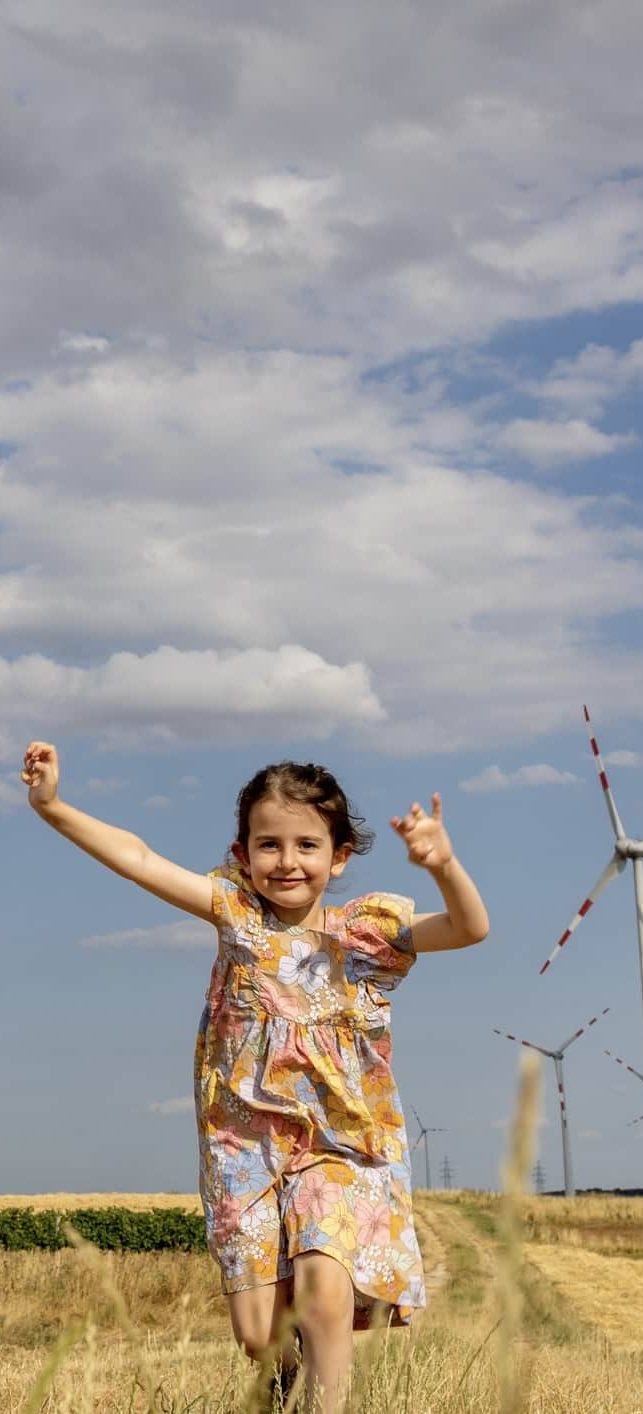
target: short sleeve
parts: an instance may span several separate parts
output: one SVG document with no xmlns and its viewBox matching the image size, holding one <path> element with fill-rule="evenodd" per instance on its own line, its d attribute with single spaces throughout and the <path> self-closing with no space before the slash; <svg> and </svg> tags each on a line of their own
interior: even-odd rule
<svg viewBox="0 0 643 1414">
<path fill-rule="evenodd" d="M 210 871 L 208 875 L 212 888 L 212 921 L 217 930 L 231 926 L 236 929 L 256 920 L 257 914 L 261 915 L 261 903 L 249 887 L 247 878 L 238 866 L 225 864 Z"/>
<path fill-rule="evenodd" d="M 412 939 L 411 926 L 415 906 L 413 900 L 399 895 L 378 893 L 364 896 L 347 904 L 342 911 L 348 956 L 346 969 L 349 980 L 370 979 L 384 990 L 392 990 L 408 972 L 417 959 Z"/>
</svg>

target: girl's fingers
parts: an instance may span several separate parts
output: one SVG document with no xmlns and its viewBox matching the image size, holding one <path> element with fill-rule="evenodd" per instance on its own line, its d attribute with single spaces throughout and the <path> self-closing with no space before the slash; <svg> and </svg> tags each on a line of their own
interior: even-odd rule
<svg viewBox="0 0 643 1414">
<path fill-rule="evenodd" d="M 434 793 L 432 796 L 432 818 L 437 821 L 442 821 L 442 808 L 441 797 L 439 793 Z"/>
</svg>

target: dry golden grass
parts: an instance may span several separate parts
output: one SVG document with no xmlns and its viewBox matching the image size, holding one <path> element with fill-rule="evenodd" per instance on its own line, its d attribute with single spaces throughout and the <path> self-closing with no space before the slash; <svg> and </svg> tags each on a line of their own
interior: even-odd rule
<svg viewBox="0 0 643 1414">
<path fill-rule="evenodd" d="M 615 1256 L 608 1257 L 574 1247 L 570 1248 L 560 1244 L 532 1243 L 529 1247 L 529 1262 L 534 1264 L 571 1304 L 580 1317 L 608 1335 L 613 1345 L 631 1351 L 643 1351 L 643 1263 Z"/>
<path fill-rule="evenodd" d="M 136 1349 L 124 1331 L 98 1271 L 84 1265 L 74 1251 L 55 1253 L 5 1253 L 0 1264 L 0 1287 L 5 1334 L 0 1357 L 0 1409 L 3 1414 L 164 1414 L 238 1414 L 247 1409 L 255 1372 L 230 1340 L 224 1301 L 215 1295 L 216 1269 L 209 1258 L 193 1254 L 99 1254 L 99 1261 L 121 1290 L 136 1329 Z M 450 1195 L 418 1194 L 416 1204 L 419 1235 L 428 1272 L 446 1256 L 449 1276 L 411 1333 L 395 1332 L 371 1346 L 370 1337 L 359 1337 L 349 1414 L 498 1414 L 499 1397 L 494 1328 L 497 1318 L 495 1238 L 475 1225 L 463 1206 L 475 1208 L 478 1195 L 462 1194 L 458 1205 Z M 529 1386 L 513 1414 L 643 1414 L 643 1357 L 617 1349 L 601 1332 L 581 1328 L 561 1335 L 555 1316 L 540 1325 L 532 1312 L 534 1293 L 527 1287 L 527 1311 L 522 1337 Z M 62 1331 L 76 1320 L 76 1337 L 39 1403 L 29 1410 L 28 1395 Z M 543 1273 L 538 1295 L 555 1312 L 557 1279 Z M 152 1405 L 141 1382 L 140 1361 L 144 1358 L 155 1391 Z M 586 1320 L 600 1319 L 601 1310 L 586 1313 Z M 93 1313 L 91 1326 L 82 1326 L 89 1310 Z"/>
<path fill-rule="evenodd" d="M 35 1211 L 73 1211 L 79 1209 L 103 1209 L 111 1207 L 122 1207 L 137 1211 L 146 1211 L 152 1208 L 178 1208 L 192 1212 L 203 1212 L 200 1195 L 180 1194 L 104 1193 L 59 1193 L 24 1195 L 0 1195 L 0 1209 L 15 1208 L 31 1208 Z"/>
<path fill-rule="evenodd" d="M 350 1397 L 342 1414 L 643 1414 L 643 1263 L 635 1257 L 643 1218 L 643 1200 L 596 1198 L 565 1200 L 520 1197 L 534 1123 L 535 1085 L 526 1078 L 513 1130 L 507 1176 L 507 1197 L 467 1192 L 416 1194 L 416 1222 L 431 1298 L 428 1311 L 417 1318 L 412 1329 L 358 1338 Z M 178 1253 L 102 1254 L 82 1242 L 78 1251 L 0 1253 L 0 1414 L 249 1414 L 255 1409 L 256 1371 L 234 1346 L 214 1264 L 208 1256 Z M 199 1212 L 200 1200 L 194 1195 L 61 1194 L 5 1196 L 0 1204 L 72 1211 L 81 1207 L 179 1207 Z M 610 1256 L 590 1250 L 599 1239 Z"/>
<path fill-rule="evenodd" d="M 96 1273 L 80 1263 L 72 1249 L 54 1251 L 0 1252 L 0 1334 L 4 1344 L 43 1345 L 58 1337 L 68 1322 L 80 1319 L 90 1310 L 100 1331 L 116 1330 L 118 1325 L 113 1308 Z M 172 1339 L 181 1327 L 186 1300 L 194 1337 L 199 1340 L 228 1331 L 227 1303 L 220 1293 L 218 1270 L 209 1255 L 163 1252 L 155 1253 L 101 1253 L 106 1271 L 110 1272 L 143 1336 L 161 1332 L 164 1338 Z"/>
</svg>

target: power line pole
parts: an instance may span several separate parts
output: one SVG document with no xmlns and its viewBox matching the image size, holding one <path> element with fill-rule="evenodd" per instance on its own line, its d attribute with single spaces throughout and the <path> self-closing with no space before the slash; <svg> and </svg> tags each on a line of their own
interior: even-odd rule
<svg viewBox="0 0 643 1414">
<path fill-rule="evenodd" d="M 443 1189 L 451 1189 L 453 1185 L 453 1172 L 448 1158 L 445 1154 L 441 1168 L 441 1181 Z"/>
<path fill-rule="evenodd" d="M 538 1159 L 534 1167 L 532 1176 L 535 1190 L 537 1193 L 541 1194 L 545 1191 L 546 1181 L 545 1172 L 542 1163 Z"/>
</svg>

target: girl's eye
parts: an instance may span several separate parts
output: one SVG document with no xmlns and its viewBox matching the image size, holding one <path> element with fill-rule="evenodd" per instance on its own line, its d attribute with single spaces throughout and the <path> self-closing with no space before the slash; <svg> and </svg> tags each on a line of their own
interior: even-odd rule
<svg viewBox="0 0 643 1414">
<path fill-rule="evenodd" d="M 315 842 L 311 841 L 302 841 L 302 848 L 309 850 L 313 850 L 317 847 Z"/>
</svg>

